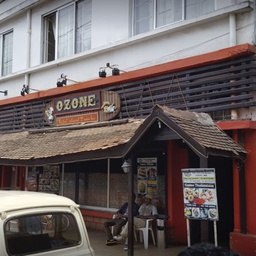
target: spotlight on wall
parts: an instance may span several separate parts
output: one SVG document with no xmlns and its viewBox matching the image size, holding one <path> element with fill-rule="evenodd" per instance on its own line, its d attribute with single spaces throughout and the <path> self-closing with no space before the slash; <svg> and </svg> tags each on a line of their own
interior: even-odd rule
<svg viewBox="0 0 256 256">
<path fill-rule="evenodd" d="M 101 67 L 99 71 L 99 77 L 103 78 L 106 77 L 106 73 L 105 69 L 107 69 L 105 67 Z"/>
<path fill-rule="evenodd" d="M 62 74 L 61 75 L 59 79 L 58 77 L 57 83 L 57 87 L 63 87 L 63 85 L 66 85 L 67 81 L 66 75 Z"/>
<path fill-rule="evenodd" d="M 29 94 L 30 89 L 31 90 L 35 91 L 39 91 L 41 90 L 34 89 L 29 87 L 29 85 L 23 85 L 21 92 L 21 95 L 24 96 L 26 95 L 24 94 Z"/>
<path fill-rule="evenodd" d="M 8 90 L 3 90 L 5 91 L 0 91 L 0 93 L 3 93 L 5 97 L 6 96 L 8 95 Z"/>
<path fill-rule="evenodd" d="M 120 71 L 122 72 L 126 72 L 122 70 L 121 70 L 116 67 L 118 65 L 110 65 L 110 63 L 106 63 L 106 67 L 101 67 L 99 71 L 99 77 L 104 78 L 102 77 L 106 77 L 106 70 L 107 68 L 112 69 L 112 74 L 113 76 L 117 76 L 120 75 Z"/>
<path fill-rule="evenodd" d="M 60 77 L 60 78 L 57 79 L 57 87 L 63 87 L 63 85 L 67 85 L 67 81 L 71 81 L 75 83 L 79 83 L 77 81 L 70 79 L 67 78 L 67 75 L 65 75 L 62 73 Z"/>
</svg>

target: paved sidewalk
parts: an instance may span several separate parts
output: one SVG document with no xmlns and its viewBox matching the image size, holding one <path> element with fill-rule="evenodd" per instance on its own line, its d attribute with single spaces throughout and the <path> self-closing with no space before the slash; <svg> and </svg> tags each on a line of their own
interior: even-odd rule
<svg viewBox="0 0 256 256">
<path fill-rule="evenodd" d="M 124 243 L 123 242 L 119 242 L 115 245 L 110 246 L 106 246 L 105 243 L 106 238 L 104 232 L 88 229 L 88 232 L 91 244 L 95 252 L 95 256 L 126 256 L 128 251 L 124 251 L 123 248 Z M 159 249 L 152 244 L 150 242 L 149 247 L 147 250 L 145 250 L 143 244 L 135 242 L 134 243 L 134 256 L 175 256 L 186 247 L 184 246 L 169 246 L 168 248 L 164 249 Z"/>
</svg>

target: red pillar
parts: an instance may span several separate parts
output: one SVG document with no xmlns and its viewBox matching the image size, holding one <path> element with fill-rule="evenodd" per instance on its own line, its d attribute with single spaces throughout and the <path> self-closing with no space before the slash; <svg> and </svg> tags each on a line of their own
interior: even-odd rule
<svg viewBox="0 0 256 256">
<path fill-rule="evenodd" d="M 179 244 L 186 244 L 187 240 L 186 227 L 186 221 L 184 215 L 183 191 L 182 184 L 182 177 L 181 168 L 188 168 L 188 151 L 185 149 L 180 147 L 179 144 L 174 141 L 169 141 L 168 144 L 167 177 L 167 202 L 168 212 L 169 218 L 166 224 L 167 230 L 167 238 L 170 243 Z"/>
</svg>

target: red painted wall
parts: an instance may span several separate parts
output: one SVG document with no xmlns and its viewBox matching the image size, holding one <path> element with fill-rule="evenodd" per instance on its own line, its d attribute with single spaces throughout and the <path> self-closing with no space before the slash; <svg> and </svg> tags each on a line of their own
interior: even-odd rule
<svg viewBox="0 0 256 256">
<path fill-rule="evenodd" d="M 239 171 L 236 163 L 234 160 L 233 171 L 234 192 L 233 196 L 234 200 L 234 231 L 230 235 L 230 246 L 233 251 L 238 252 L 240 256 L 256 256 L 256 201 L 255 197 L 256 179 L 256 165 L 255 167 L 256 159 L 256 122 L 254 121 L 244 120 L 246 121 L 226 122 L 218 125 L 225 130 L 233 130 L 233 139 L 238 142 L 238 136 L 242 137 L 244 141 L 244 147 L 248 153 L 247 158 L 245 162 L 245 181 L 246 187 L 245 191 L 246 203 L 246 209 L 242 209 L 246 214 L 246 234 L 241 234 L 240 212 L 239 189 L 240 191 L 239 182 Z"/>
<path fill-rule="evenodd" d="M 182 177 L 181 168 L 188 168 L 188 153 L 186 149 L 182 149 L 175 141 L 168 141 L 168 160 L 167 183 L 167 187 L 168 199 L 167 197 L 168 202 L 167 203 L 169 219 L 166 223 L 168 233 L 167 234 L 167 238 L 171 239 L 170 244 L 186 244 L 187 240 L 186 227 L 186 220 L 184 216 L 183 188 L 182 187 Z"/>
<path fill-rule="evenodd" d="M 256 197 L 255 199 L 256 193 L 256 164 L 255 166 L 256 160 L 256 130 L 249 130 L 245 132 L 245 147 L 248 152 L 248 154 L 245 166 L 245 171 L 246 193 L 246 201 L 247 221 L 247 232 L 256 235 Z"/>
<path fill-rule="evenodd" d="M 238 252 L 240 256 L 256 256 L 256 201 L 255 197 L 256 183 L 256 165 L 255 167 L 256 159 L 256 129 L 247 129 L 243 131 L 244 135 L 244 146 L 248 153 L 247 158 L 245 164 L 245 172 L 246 194 L 246 209 L 243 210 L 246 211 L 246 234 L 240 234 L 240 220 L 239 207 L 240 205 L 238 197 L 239 186 L 238 171 L 234 170 L 234 204 L 235 208 L 234 210 L 235 224 L 234 231 L 230 235 L 230 246 L 234 252 Z"/>
</svg>

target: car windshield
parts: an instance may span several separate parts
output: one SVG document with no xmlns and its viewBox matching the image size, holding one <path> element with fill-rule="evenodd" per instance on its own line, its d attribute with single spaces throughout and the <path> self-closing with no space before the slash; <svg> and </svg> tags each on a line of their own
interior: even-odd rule
<svg viewBox="0 0 256 256">
<path fill-rule="evenodd" d="M 81 237 L 75 217 L 69 213 L 56 213 L 48 212 L 43 214 L 38 215 L 25 215 L 12 219 L 8 219 L 5 223 L 5 234 L 6 248 L 9 255 L 24 255 L 37 253 L 45 251 L 49 251 L 78 245 L 81 241 Z"/>
</svg>

